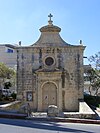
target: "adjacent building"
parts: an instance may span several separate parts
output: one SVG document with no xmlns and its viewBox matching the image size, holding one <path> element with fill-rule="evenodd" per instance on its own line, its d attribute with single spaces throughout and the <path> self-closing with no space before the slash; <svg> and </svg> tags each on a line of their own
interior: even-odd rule
<svg viewBox="0 0 100 133">
<path fill-rule="evenodd" d="M 6 44 L 0 44 L 0 62 L 1 62 L 8 66 L 8 67 L 15 68 L 16 68 L 17 64 L 17 58 L 16 45 Z"/>
<path fill-rule="evenodd" d="M 0 44 L 0 63 L 3 63 L 10 68 L 15 70 L 16 72 L 17 68 L 17 56 L 16 47 L 19 45 L 5 44 Z M 2 79 L 0 79 L 1 81 L 0 82 L 1 82 L 0 86 L 0 90 L 2 90 L 5 95 L 9 93 L 8 92 L 12 91 L 11 92 L 11 93 L 14 92 L 16 92 L 16 84 L 14 84 L 11 88 L 10 86 L 10 90 L 5 90 L 4 88 L 4 84 L 2 83 Z M 9 79 L 6 79 L 5 82 L 9 82 Z M 16 82 L 15 80 L 14 82 Z"/>
</svg>

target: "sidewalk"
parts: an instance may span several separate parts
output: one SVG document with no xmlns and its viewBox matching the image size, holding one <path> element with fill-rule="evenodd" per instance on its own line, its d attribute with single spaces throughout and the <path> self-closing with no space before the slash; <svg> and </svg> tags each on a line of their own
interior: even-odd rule
<svg viewBox="0 0 100 133">
<path fill-rule="evenodd" d="M 25 118 L 29 120 L 40 121 L 44 121 L 57 122 L 71 123 L 78 123 L 91 124 L 100 124 L 100 120 L 84 119 L 71 118 L 67 118 L 55 117 L 27 117 Z"/>
<path fill-rule="evenodd" d="M 25 119 L 27 116 L 28 115 L 24 114 L 13 112 L 1 111 L 0 112 L 0 118 L 5 118 L 18 119 Z"/>
<path fill-rule="evenodd" d="M 68 118 L 54 117 L 48 117 L 46 114 L 46 113 L 41 114 L 43 113 L 39 113 L 39 116 L 33 116 L 27 117 L 27 115 L 25 114 L 21 114 L 13 112 L 0 111 L 0 118 L 4 118 L 17 119 L 24 119 L 38 121 L 43 121 L 58 122 L 62 122 L 66 123 L 64 122 L 69 123 L 77 123 L 92 124 L 100 124 L 100 116 L 99 119 L 95 120 L 89 119 L 82 119 L 72 118 Z"/>
</svg>

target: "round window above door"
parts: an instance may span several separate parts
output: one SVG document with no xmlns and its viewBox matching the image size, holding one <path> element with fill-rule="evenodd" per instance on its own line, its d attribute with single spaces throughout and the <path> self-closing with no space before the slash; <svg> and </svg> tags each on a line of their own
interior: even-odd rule
<svg viewBox="0 0 100 133">
<path fill-rule="evenodd" d="M 52 66 L 54 63 L 54 59 L 51 57 L 47 57 L 45 60 L 45 64 L 48 66 Z"/>
</svg>

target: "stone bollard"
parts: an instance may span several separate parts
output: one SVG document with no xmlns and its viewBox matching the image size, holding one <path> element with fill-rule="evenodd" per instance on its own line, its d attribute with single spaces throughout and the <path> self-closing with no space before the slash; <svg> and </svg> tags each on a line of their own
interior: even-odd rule
<svg viewBox="0 0 100 133">
<path fill-rule="evenodd" d="M 53 105 L 49 105 L 48 107 L 47 114 L 49 117 L 57 117 L 59 114 L 59 110 L 57 106 Z"/>
</svg>

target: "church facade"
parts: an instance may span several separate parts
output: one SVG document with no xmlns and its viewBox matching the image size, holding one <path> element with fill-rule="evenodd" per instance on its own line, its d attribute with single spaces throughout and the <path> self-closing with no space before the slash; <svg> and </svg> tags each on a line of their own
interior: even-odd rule
<svg viewBox="0 0 100 133">
<path fill-rule="evenodd" d="M 17 99 L 21 100 L 26 103 L 29 103 L 31 107 L 34 111 L 46 111 L 49 105 L 56 105 L 59 109 L 61 111 L 78 111 L 79 109 L 79 100 L 84 98 L 83 97 L 84 83 L 83 75 L 84 71 L 83 64 L 83 53 L 85 48 L 86 47 L 81 44 L 77 45 L 72 45 L 65 42 L 61 37 L 59 33 L 62 29 L 57 26 L 53 25 L 53 23 L 51 19 L 52 15 L 50 14 L 49 16 L 50 18 L 47 25 L 40 28 L 41 35 L 37 42 L 30 46 L 26 47 L 21 46 L 17 48 L 17 90 L 18 94 L 17 95 Z"/>
</svg>

